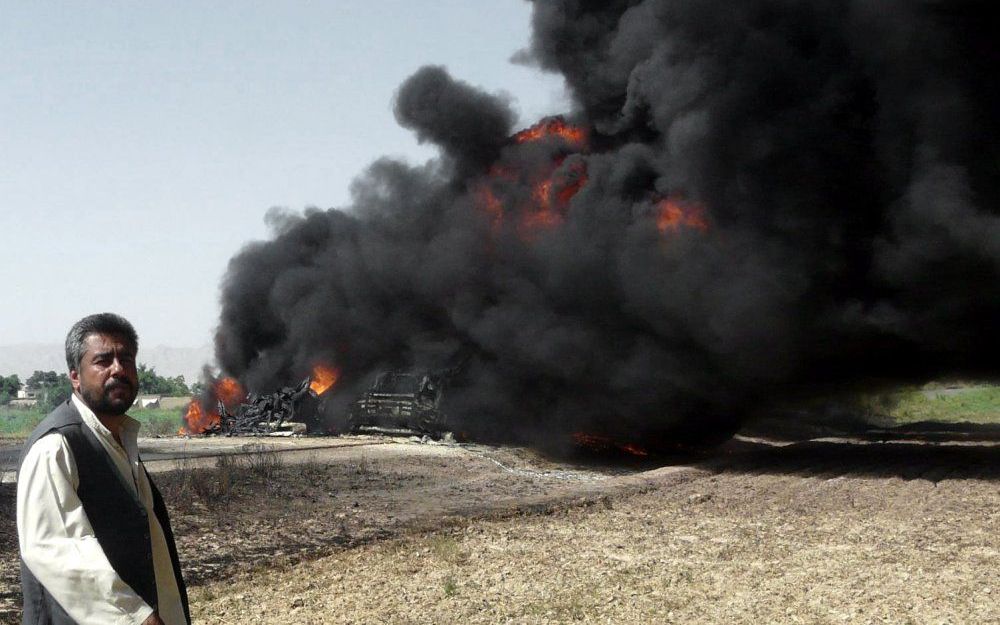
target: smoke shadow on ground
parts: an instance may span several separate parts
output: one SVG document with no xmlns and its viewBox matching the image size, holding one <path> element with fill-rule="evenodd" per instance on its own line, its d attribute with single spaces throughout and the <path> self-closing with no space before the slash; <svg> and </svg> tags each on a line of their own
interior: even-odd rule
<svg viewBox="0 0 1000 625">
<path fill-rule="evenodd" d="M 738 440 L 718 448 L 715 453 L 694 464 L 699 468 L 720 473 L 737 473 L 765 475 L 785 475 L 816 478 L 820 480 L 853 477 L 886 479 L 893 478 L 908 480 L 923 479 L 934 483 L 954 479 L 1000 480 L 1000 442 L 971 442 L 958 435 L 953 441 L 928 443 L 917 438 L 907 440 L 881 441 L 850 439 L 807 441 L 784 445 Z"/>
<path fill-rule="evenodd" d="M 1000 480 L 1000 435 L 996 432 L 956 432 L 908 433 L 885 431 L 856 436 L 794 442 L 738 437 L 718 447 L 641 455 L 634 455 L 618 450 L 577 449 L 570 453 L 550 455 L 551 460 L 607 474 L 644 472 L 667 466 L 694 467 L 716 473 L 737 473 L 749 475 L 787 475 L 825 480 L 841 477 L 940 481 L 954 479 Z"/>
</svg>

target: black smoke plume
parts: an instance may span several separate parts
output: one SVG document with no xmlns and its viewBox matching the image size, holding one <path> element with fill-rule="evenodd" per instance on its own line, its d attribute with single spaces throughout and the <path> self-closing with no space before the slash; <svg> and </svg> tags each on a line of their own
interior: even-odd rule
<svg viewBox="0 0 1000 625">
<path fill-rule="evenodd" d="M 995 377 L 1000 334 L 1000 135 L 997 29 L 988 2 L 727 0 L 535 1 L 532 46 L 516 58 L 564 75 L 576 105 L 562 121 L 585 136 L 551 131 L 532 141 L 516 135 L 509 103 L 452 78 L 440 67 L 424 67 L 400 87 L 395 108 L 399 122 L 442 149 L 441 158 L 419 168 L 390 160 L 377 161 L 354 183 L 351 207 L 272 216 L 273 240 L 250 245 L 232 260 L 224 283 L 216 352 L 221 366 L 251 389 L 269 390 L 302 378 L 316 361 L 334 364 L 343 372 L 327 414 L 333 420 L 377 372 L 388 369 L 456 367 L 460 373 L 447 394 L 454 427 L 474 437 L 561 441 L 580 430 L 644 443 L 726 437 L 745 415 L 766 409 L 777 397 L 955 374 Z"/>
</svg>

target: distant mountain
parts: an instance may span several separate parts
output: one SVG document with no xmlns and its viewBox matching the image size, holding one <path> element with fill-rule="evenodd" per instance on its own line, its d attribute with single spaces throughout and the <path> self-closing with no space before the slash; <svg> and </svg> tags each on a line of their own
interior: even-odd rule
<svg viewBox="0 0 1000 625">
<path fill-rule="evenodd" d="M 188 384 L 200 379 L 202 369 L 204 365 L 214 363 L 213 349 L 209 344 L 195 348 L 179 348 L 164 346 L 149 347 L 141 346 L 138 361 L 152 367 L 160 376 L 171 377 L 183 375 Z M 61 344 L 28 344 L 0 345 L 0 375 L 17 374 L 23 382 L 36 370 L 66 372 L 64 348 Z"/>
</svg>

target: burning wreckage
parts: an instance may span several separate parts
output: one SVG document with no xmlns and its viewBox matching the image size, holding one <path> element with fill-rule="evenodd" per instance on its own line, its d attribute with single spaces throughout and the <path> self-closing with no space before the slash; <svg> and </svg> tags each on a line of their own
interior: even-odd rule
<svg viewBox="0 0 1000 625">
<path fill-rule="evenodd" d="M 281 435 L 304 434 L 317 415 L 323 412 L 324 395 L 335 383 L 338 376 L 337 370 L 318 368 L 294 387 L 285 387 L 271 394 L 245 393 L 240 385 L 231 378 L 225 378 L 214 385 L 216 412 L 208 412 L 207 419 L 199 401 L 192 402 L 186 417 L 188 433 L 220 434 L 229 436 L 252 435 Z M 445 374 L 390 371 L 379 374 L 368 389 L 348 407 L 346 432 L 376 431 L 390 433 L 416 433 L 437 437 L 445 432 L 447 420 L 440 407 L 446 379 Z"/>
<path fill-rule="evenodd" d="M 781 412 L 786 401 L 821 402 L 824 398 L 949 378 L 996 380 L 998 376 L 1000 252 L 1000 119 L 995 77 L 1000 66 L 987 2 L 901 2 L 886 12 L 858 2 L 784 2 L 773 0 L 674 2 L 643 0 L 616 3 L 534 0 L 532 44 L 516 58 L 563 75 L 572 111 L 520 130 L 511 98 L 486 92 L 433 65 L 421 67 L 399 86 L 392 109 L 399 124 L 438 149 L 439 157 L 419 166 L 391 158 L 378 159 L 353 182 L 351 205 L 276 215 L 273 238 L 245 248 L 231 260 L 222 290 L 215 358 L 224 372 L 275 389 L 319 361 L 340 363 L 348 380 L 372 380 L 389 363 L 447 363 L 460 356 L 469 361 L 462 383 L 448 383 L 449 426 L 472 440 L 502 440 L 547 447 L 569 444 L 626 453 L 722 441 L 748 420 Z M 424 414 L 415 402 L 394 406 L 395 380 L 373 387 L 353 413 L 355 419 Z"/>
<path fill-rule="evenodd" d="M 440 408 L 444 383 L 442 376 L 401 372 L 386 372 L 379 375 L 367 391 L 351 405 L 349 413 L 348 430 L 354 432 L 366 430 L 395 431 L 414 431 L 430 435 L 439 435 L 444 432 L 447 420 Z"/>
<path fill-rule="evenodd" d="M 285 387 L 274 393 L 264 395 L 253 393 L 248 395 L 245 402 L 239 404 L 231 414 L 222 400 L 218 400 L 219 423 L 218 432 L 228 435 L 247 435 L 284 433 L 291 434 L 305 433 L 306 425 L 296 419 L 305 400 L 310 394 L 310 378 L 305 378 L 297 387 Z"/>
</svg>

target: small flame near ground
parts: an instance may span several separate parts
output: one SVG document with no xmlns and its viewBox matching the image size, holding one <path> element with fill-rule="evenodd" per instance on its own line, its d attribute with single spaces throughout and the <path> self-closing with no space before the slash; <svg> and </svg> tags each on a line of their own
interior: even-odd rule
<svg viewBox="0 0 1000 625">
<path fill-rule="evenodd" d="M 642 457 L 648 456 L 648 452 L 643 448 L 637 445 L 630 443 L 623 443 L 616 441 L 610 437 L 582 432 L 575 432 L 572 436 L 573 442 L 579 447 L 584 448 L 597 453 L 622 452 L 633 456 Z"/>
<path fill-rule="evenodd" d="M 214 405 L 212 409 L 205 409 L 200 399 L 194 399 L 189 404 L 184 419 L 186 424 L 178 430 L 178 435 L 201 434 L 215 430 L 221 425 L 221 417 Z M 221 402 L 229 410 L 233 410 L 246 399 L 247 393 L 240 383 L 236 379 L 229 377 L 218 379 L 213 385 L 213 393 L 214 403 Z M 310 390 L 318 396 L 326 392 L 335 385 L 340 376 L 339 368 L 318 364 L 313 368 L 309 386 Z"/>
<path fill-rule="evenodd" d="M 220 424 L 221 417 L 217 412 L 204 410 L 201 405 L 200 399 L 196 398 L 189 403 L 186 413 L 184 417 L 185 423 L 178 432 L 179 435 L 194 434 L 199 434 L 213 429 Z"/>
<path fill-rule="evenodd" d="M 196 398 L 190 402 L 184 417 L 185 425 L 179 430 L 178 434 L 200 434 L 218 428 L 221 422 L 221 417 L 216 408 L 207 410 L 203 407 L 200 399 Z M 220 401 L 229 409 L 238 405 L 246 398 L 246 392 L 236 379 L 229 377 L 218 379 L 214 384 L 212 395 L 216 402 Z"/>
<path fill-rule="evenodd" d="M 321 395 L 335 385 L 340 376 L 340 371 L 338 368 L 319 364 L 313 367 L 309 389 L 317 395 Z"/>
</svg>

